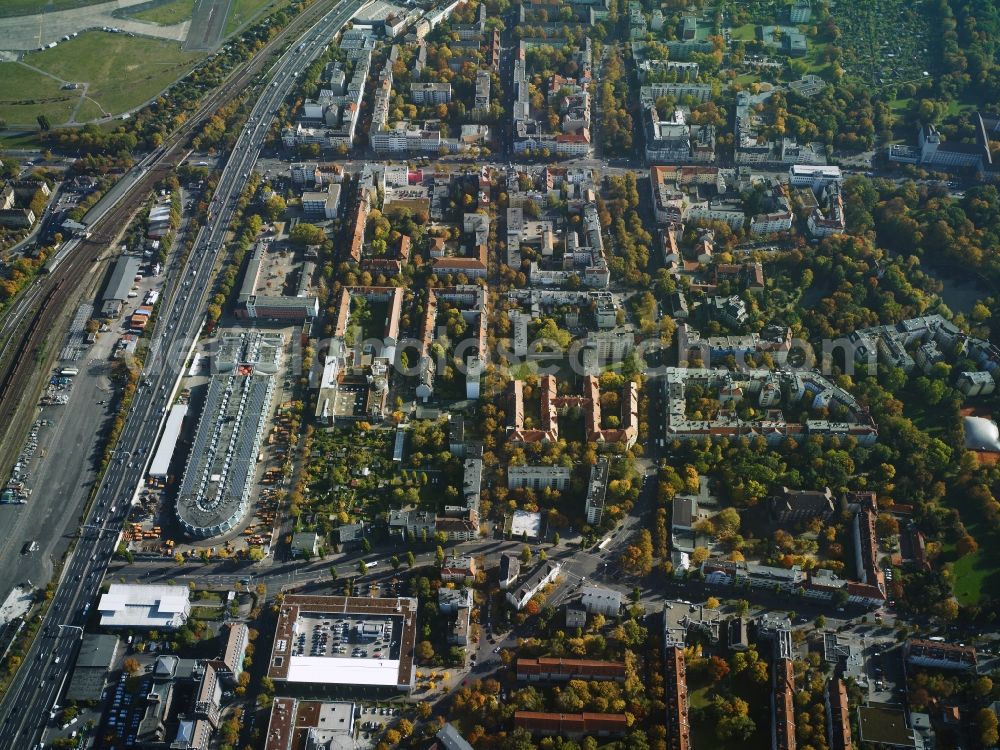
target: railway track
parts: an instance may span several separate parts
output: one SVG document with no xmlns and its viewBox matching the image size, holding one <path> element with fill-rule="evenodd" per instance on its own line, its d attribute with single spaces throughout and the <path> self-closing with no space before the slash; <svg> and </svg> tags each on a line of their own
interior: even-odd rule
<svg viewBox="0 0 1000 750">
<path fill-rule="evenodd" d="M 2 328 L 9 333 L 0 356 L 0 445 L 14 446 L 20 443 L 11 433 L 18 433 L 21 411 L 34 406 L 40 366 L 44 363 L 44 347 L 49 334 L 62 335 L 57 322 L 80 291 L 79 282 L 89 280 L 90 268 L 131 221 L 155 186 L 185 159 L 188 140 L 216 110 L 241 95 L 290 39 L 294 39 L 326 13 L 337 0 L 319 0 L 297 16 L 253 57 L 234 71 L 221 86 L 209 94 L 199 107 L 165 142 L 159 149 L 138 164 L 138 168 L 145 170 L 132 188 L 106 213 L 89 226 L 89 236 L 80 240 L 71 253 L 49 268 L 49 274 L 41 277 L 38 289 L 27 303 L 13 308 Z M 7 476 L 11 456 L 4 456 L 4 465 L 0 466 L 0 476 Z"/>
</svg>

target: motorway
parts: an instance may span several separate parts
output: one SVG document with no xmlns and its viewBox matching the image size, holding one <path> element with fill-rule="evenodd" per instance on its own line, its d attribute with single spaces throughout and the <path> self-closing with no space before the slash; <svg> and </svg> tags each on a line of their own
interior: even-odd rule
<svg viewBox="0 0 1000 750">
<path fill-rule="evenodd" d="M 269 129 L 273 113 L 291 91 L 297 77 L 349 19 L 364 5 L 366 0 L 343 0 L 299 38 L 272 67 L 272 80 L 260 94 L 244 130 L 221 175 L 211 206 L 209 223 L 201 231 L 181 275 L 173 280 L 173 290 L 159 312 L 153 347 L 115 453 L 58 586 L 39 638 L 31 646 L 0 707 L 0 750 L 23 750 L 36 747 L 76 654 L 84 626 L 115 548 L 129 507 L 142 480 L 158 432 L 185 361 L 201 327 L 213 276 L 238 199 L 245 188 Z M 66 507 L 75 507 L 77 499 L 66 498 Z"/>
</svg>

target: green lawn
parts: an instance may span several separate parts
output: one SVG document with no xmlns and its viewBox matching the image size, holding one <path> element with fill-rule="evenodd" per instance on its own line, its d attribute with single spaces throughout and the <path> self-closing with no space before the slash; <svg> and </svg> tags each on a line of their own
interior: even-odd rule
<svg viewBox="0 0 1000 750">
<path fill-rule="evenodd" d="M 106 0 L 0 0 L 0 17 L 10 17 L 28 15 L 43 12 L 48 12 L 85 7 Z"/>
<path fill-rule="evenodd" d="M 711 704 L 711 701 L 708 696 L 711 686 L 704 686 L 690 692 L 689 697 L 689 708 L 694 709 L 705 708 Z"/>
<path fill-rule="evenodd" d="M 36 129 L 35 131 L 25 132 L 7 136 L 0 136 L 0 148 L 5 149 L 27 149 L 40 148 L 42 144 L 39 137 L 39 133 Z"/>
<path fill-rule="evenodd" d="M 12 62 L 0 62 L 0 118 L 7 122 L 9 126 L 27 125 L 37 127 L 36 118 L 44 113 L 53 125 L 61 124 L 67 121 L 80 98 L 81 92 L 77 90 L 63 90 L 59 82 L 18 63 Z"/>
<path fill-rule="evenodd" d="M 184 52 L 178 43 L 160 40 L 99 32 L 88 32 L 55 48 L 29 54 L 24 59 L 36 67 L 68 81 L 89 83 L 88 96 L 111 114 L 117 114 L 138 106 L 155 96 L 189 71 L 202 54 Z"/>
<path fill-rule="evenodd" d="M 755 24 L 746 24 L 729 29 L 733 40 L 754 41 L 757 37 Z"/>
<path fill-rule="evenodd" d="M 913 100 L 912 98 L 898 98 L 889 102 L 889 107 L 892 112 L 898 114 L 906 112 L 909 108 Z"/>
<path fill-rule="evenodd" d="M 1000 575 L 999 571 L 985 559 L 984 553 L 980 550 L 975 553 L 959 559 L 951 565 L 951 572 L 953 583 L 953 591 L 956 598 L 961 605 L 977 603 L 984 589 L 997 591 L 997 579 Z"/>
<path fill-rule="evenodd" d="M 949 563 L 953 592 L 959 603 L 963 605 L 978 603 L 983 593 L 989 594 L 991 598 L 1000 597 L 1000 535 L 986 520 L 977 504 L 963 494 L 957 494 L 944 501 L 957 509 L 964 524 L 979 546 L 978 551 Z M 954 557 L 954 548 L 942 548 L 942 558 Z"/>
<path fill-rule="evenodd" d="M 288 0 L 231 0 L 230 9 L 225 30 L 225 36 L 230 35 L 255 18 L 268 6 L 272 6 L 269 10 L 274 11 L 288 4 Z"/>
<path fill-rule="evenodd" d="M 103 116 L 103 110 L 94 102 L 88 98 L 82 102 L 75 119 L 79 122 L 86 122 L 98 119 Z"/>
<path fill-rule="evenodd" d="M 191 18 L 196 0 L 168 0 L 163 4 L 133 13 L 128 13 L 131 18 L 161 25 L 172 25 L 182 22 Z"/>
<path fill-rule="evenodd" d="M 222 620 L 225 613 L 223 607 L 215 607 L 193 606 L 190 615 L 191 618 L 205 621 L 218 620 Z"/>
<path fill-rule="evenodd" d="M 760 75 L 756 73 L 745 73 L 738 76 L 734 79 L 734 83 L 745 87 L 761 81 Z"/>
</svg>

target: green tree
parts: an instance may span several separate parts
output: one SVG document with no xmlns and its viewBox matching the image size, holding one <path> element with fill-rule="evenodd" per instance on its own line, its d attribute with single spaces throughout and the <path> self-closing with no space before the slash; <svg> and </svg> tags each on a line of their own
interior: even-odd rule
<svg viewBox="0 0 1000 750">
<path fill-rule="evenodd" d="M 429 662 L 434 658 L 435 652 L 433 646 L 429 640 L 422 640 L 417 647 L 417 656 L 420 661 L 425 663 Z"/>
<path fill-rule="evenodd" d="M 318 245 L 323 244 L 326 238 L 324 231 L 320 228 L 310 223 L 301 222 L 293 228 L 289 234 L 289 238 L 292 243 L 299 246 Z"/>
</svg>

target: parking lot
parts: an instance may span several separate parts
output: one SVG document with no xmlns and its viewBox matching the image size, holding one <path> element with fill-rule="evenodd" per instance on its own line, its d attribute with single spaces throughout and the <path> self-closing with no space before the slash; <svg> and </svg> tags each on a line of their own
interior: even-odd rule
<svg viewBox="0 0 1000 750">
<path fill-rule="evenodd" d="M 400 625 L 393 618 L 313 617 L 300 615 L 297 624 L 300 628 L 293 645 L 293 655 L 298 656 L 345 658 L 399 659 L 400 646 Z"/>
</svg>

